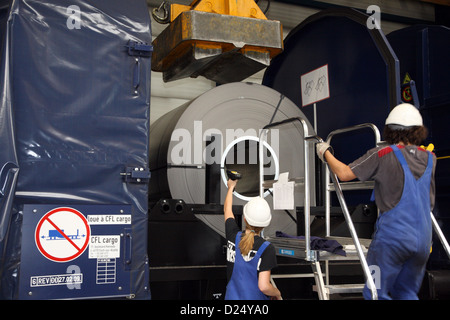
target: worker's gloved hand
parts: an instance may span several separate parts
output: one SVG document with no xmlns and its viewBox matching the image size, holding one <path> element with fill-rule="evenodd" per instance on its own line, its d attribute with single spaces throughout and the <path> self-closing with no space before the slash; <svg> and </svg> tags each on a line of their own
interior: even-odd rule
<svg viewBox="0 0 450 320">
<path fill-rule="evenodd" d="M 328 143 L 324 142 L 321 142 L 316 144 L 316 152 L 318 156 L 321 161 L 326 162 L 325 158 L 324 157 L 325 152 L 328 150 L 333 154 L 334 154 L 334 152 L 332 148 Z"/>
</svg>

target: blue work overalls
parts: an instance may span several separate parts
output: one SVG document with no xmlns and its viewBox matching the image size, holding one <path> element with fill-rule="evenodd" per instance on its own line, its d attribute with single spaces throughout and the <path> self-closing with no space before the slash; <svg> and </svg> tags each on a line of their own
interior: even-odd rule
<svg viewBox="0 0 450 320">
<path fill-rule="evenodd" d="M 430 251 L 432 233 L 430 207 L 430 187 L 433 163 L 432 155 L 429 151 L 427 168 L 421 177 L 417 181 L 409 168 L 401 151 L 394 144 L 392 148 L 403 169 L 404 175 L 404 184 L 402 196 L 398 204 L 392 209 L 382 214 L 378 219 L 376 223 L 374 236 L 368 252 L 367 259 L 368 265 L 372 267 L 373 276 L 377 287 L 378 299 L 382 300 L 389 299 L 399 299 L 414 300 L 418 299 L 417 294 L 421 285 Z M 366 284 L 363 293 L 365 299 L 371 299 L 371 294 Z"/>
<path fill-rule="evenodd" d="M 250 261 L 245 261 L 242 256 L 239 248 L 239 244 L 241 239 L 241 232 L 238 232 L 236 236 L 235 245 L 235 260 L 232 275 L 226 290 L 225 300 L 265 300 L 270 299 L 262 293 L 258 286 L 258 275 L 257 268 L 260 257 L 270 243 L 266 241 L 261 245 L 256 254 Z"/>
</svg>

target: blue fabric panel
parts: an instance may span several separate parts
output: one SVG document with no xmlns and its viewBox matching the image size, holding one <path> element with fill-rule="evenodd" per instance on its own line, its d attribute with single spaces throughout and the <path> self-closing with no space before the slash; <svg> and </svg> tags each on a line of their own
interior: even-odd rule
<svg viewBox="0 0 450 320">
<path fill-rule="evenodd" d="M 94 2 L 57 0 L 45 1 L 22 0 L 13 2 L 7 16 L 7 23 L 3 25 L 5 36 L 2 45 L 0 127 L 0 168 L 7 163 L 17 166 L 19 171 L 15 193 L 14 206 L 16 214 L 20 215 L 22 205 L 26 203 L 55 204 L 131 204 L 133 213 L 133 262 L 130 273 L 133 293 L 138 297 L 149 297 L 148 283 L 143 280 L 148 279 L 147 250 L 147 183 L 127 183 L 122 174 L 129 167 L 148 168 L 148 143 L 150 100 L 150 57 L 130 54 L 127 46 L 130 42 L 151 43 L 150 19 L 145 1 L 99 0 Z M 20 261 L 16 261 L 20 251 L 20 238 L 9 239 L 2 244 L 9 249 L 8 258 L 2 259 L 2 280 L 9 289 L 2 293 L 7 298 L 15 298 L 13 274 L 20 270 Z M 20 232 L 12 231 L 11 235 L 20 236 Z M 9 220 L 2 218 L 0 227 Z M 0 215 L 11 215 L 11 210 Z"/>
</svg>

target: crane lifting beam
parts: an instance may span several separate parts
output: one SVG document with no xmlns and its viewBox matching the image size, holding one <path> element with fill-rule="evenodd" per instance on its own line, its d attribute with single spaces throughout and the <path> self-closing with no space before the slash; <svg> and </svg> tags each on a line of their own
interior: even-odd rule
<svg viewBox="0 0 450 320">
<path fill-rule="evenodd" d="M 220 84 L 240 81 L 263 69 L 269 65 L 271 59 L 283 51 L 283 41 L 282 26 L 279 21 L 268 20 L 253 0 L 194 0 L 190 6 L 162 3 L 158 9 L 153 10 L 153 16 L 159 23 L 170 23 L 153 42 L 152 71 L 163 72 L 163 80 L 167 82 L 184 78 L 203 76 Z M 158 15 L 163 11 L 163 16 Z"/>
</svg>

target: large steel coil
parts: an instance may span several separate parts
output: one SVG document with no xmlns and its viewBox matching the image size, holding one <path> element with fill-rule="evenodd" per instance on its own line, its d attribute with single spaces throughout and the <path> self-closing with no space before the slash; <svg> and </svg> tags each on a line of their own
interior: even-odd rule
<svg viewBox="0 0 450 320">
<path fill-rule="evenodd" d="M 221 203 L 223 203 L 227 189 L 225 172 L 226 168 L 240 171 L 243 177 L 239 182 L 235 192 L 234 204 L 243 205 L 251 198 L 259 195 L 259 169 L 258 154 L 260 130 L 267 124 L 295 117 L 304 117 L 299 108 L 291 101 L 273 89 L 261 85 L 248 83 L 231 83 L 214 88 L 193 100 L 162 116 L 150 128 L 150 169 L 152 174 L 149 192 L 150 201 L 156 201 L 163 198 L 182 199 L 186 203 L 205 204 L 205 192 L 206 166 L 211 164 L 220 165 L 221 177 L 218 182 L 221 186 Z M 264 147 L 264 180 L 277 180 L 280 173 L 289 172 L 289 178 L 300 178 L 304 176 L 303 161 L 303 129 L 297 121 L 270 129 Z M 277 230 L 296 234 L 296 225 L 292 218 L 282 210 L 273 210 L 273 217 L 271 225 L 265 229 L 265 235 L 273 235 Z M 196 216 L 220 234 L 224 235 L 224 223 L 222 215 L 198 215 Z M 303 205 L 303 185 L 298 183 L 295 189 L 295 205 Z M 314 166 L 311 166 L 311 204 L 315 204 Z M 271 190 L 267 189 L 263 194 L 273 209 L 273 200 Z M 311 144 L 310 149 L 310 163 L 314 164 L 314 150 Z M 207 145 L 208 136 L 216 136 L 214 143 Z M 313 134 L 313 127 L 307 122 L 309 134 Z M 295 218 L 295 212 L 290 213 Z"/>
</svg>

